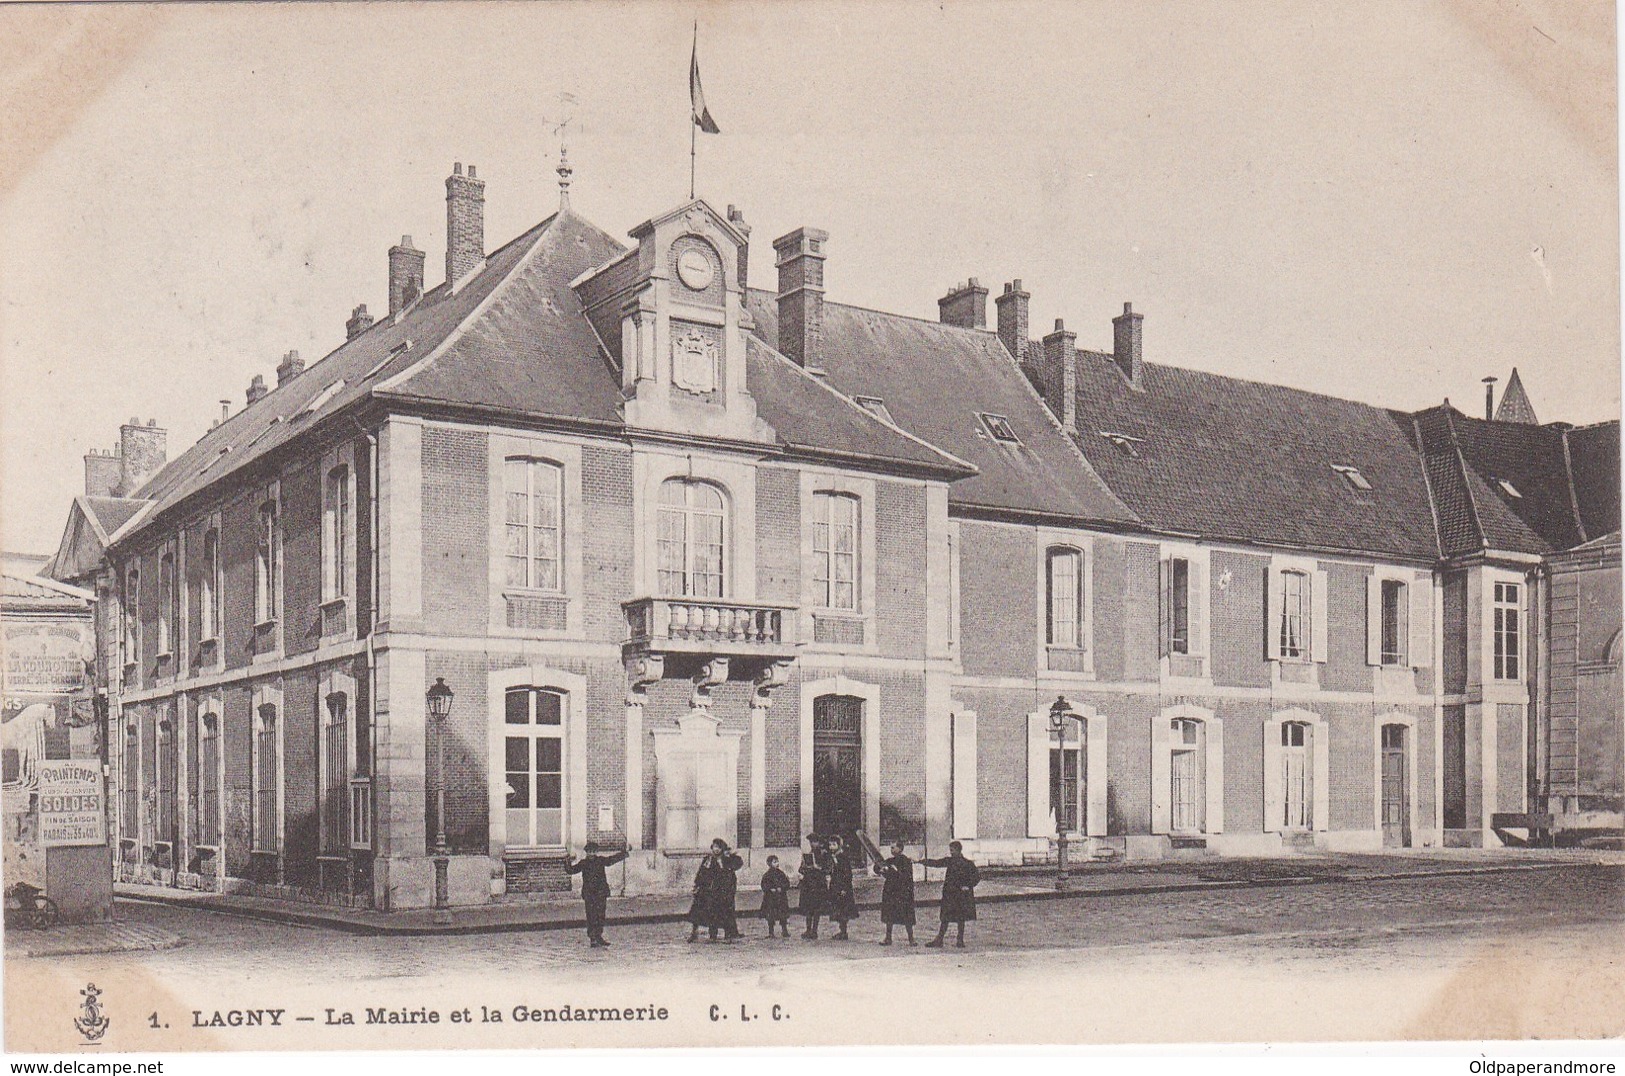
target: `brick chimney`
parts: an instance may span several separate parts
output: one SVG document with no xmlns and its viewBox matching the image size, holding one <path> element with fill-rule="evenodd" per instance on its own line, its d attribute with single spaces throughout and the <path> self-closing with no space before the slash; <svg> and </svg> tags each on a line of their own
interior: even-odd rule
<svg viewBox="0 0 1625 1076">
<path fill-rule="evenodd" d="M 965 328 L 982 329 L 986 328 L 986 303 L 988 289 L 980 285 L 976 277 L 972 277 L 965 283 L 957 286 L 939 300 L 939 319 L 941 323 Z"/>
<path fill-rule="evenodd" d="M 84 456 L 85 495 L 93 497 L 112 497 L 118 495 L 117 491 L 122 479 L 122 464 L 121 457 L 109 451 L 93 450 Z"/>
<path fill-rule="evenodd" d="M 819 229 L 802 227 L 774 241 L 778 279 L 779 351 L 806 369 L 817 371 L 823 306 L 825 246 L 829 234 Z"/>
<path fill-rule="evenodd" d="M 1063 319 L 1056 319 L 1054 331 L 1042 339 L 1043 355 L 1044 393 L 1047 404 L 1069 434 L 1077 431 L 1076 413 L 1077 401 L 1077 364 L 1076 333 L 1065 329 Z"/>
<path fill-rule="evenodd" d="M 423 292 L 425 253 L 416 249 L 410 235 L 403 235 L 400 244 L 389 249 L 389 314 L 393 317 L 417 299 Z"/>
<path fill-rule="evenodd" d="M 142 425 L 133 416 L 129 423 L 121 427 L 119 456 L 121 465 L 121 476 L 118 495 L 126 497 L 132 496 L 166 463 L 167 449 L 167 431 L 157 427 L 155 418 Z"/>
<path fill-rule="evenodd" d="M 255 374 L 247 390 L 246 395 L 247 404 L 251 406 L 267 395 L 268 391 L 262 374 Z"/>
<path fill-rule="evenodd" d="M 738 249 L 737 272 L 739 288 L 742 294 L 747 290 L 750 225 L 746 222 L 743 213 L 735 206 L 731 204 L 727 208 L 727 219 L 744 238 Z"/>
<path fill-rule="evenodd" d="M 297 350 L 289 350 L 278 365 L 276 369 L 278 387 L 282 386 L 300 374 L 304 368 L 304 364 Z"/>
<path fill-rule="evenodd" d="M 352 315 L 346 322 L 346 329 L 347 339 L 352 339 L 364 332 L 374 324 L 374 318 L 368 311 L 364 303 L 354 308 Z"/>
<path fill-rule="evenodd" d="M 998 335 L 1013 358 L 1020 364 L 1024 361 L 1029 345 L 1029 312 L 1030 294 L 1023 290 L 1021 279 L 1005 283 L 1003 293 L 995 297 Z"/>
<path fill-rule="evenodd" d="M 1131 303 L 1125 302 L 1123 314 L 1113 319 L 1114 331 L 1114 360 L 1131 385 L 1140 387 L 1143 379 L 1142 330 L 1143 315 L 1133 313 Z"/>
<path fill-rule="evenodd" d="M 446 179 L 446 212 L 447 216 L 446 281 L 452 285 L 481 264 L 485 258 L 484 239 L 484 182 L 476 178 L 476 167 L 470 164 L 466 177 L 463 173 L 463 164 L 454 163 L 453 174 Z"/>
</svg>

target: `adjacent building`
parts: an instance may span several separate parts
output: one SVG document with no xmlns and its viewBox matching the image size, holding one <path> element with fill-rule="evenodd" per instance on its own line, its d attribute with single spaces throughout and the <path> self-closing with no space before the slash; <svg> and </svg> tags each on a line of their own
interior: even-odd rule
<svg viewBox="0 0 1625 1076">
<path fill-rule="evenodd" d="M 290 351 L 271 390 L 257 377 L 244 409 L 145 474 L 154 427 L 127 426 L 117 481 L 101 461 L 65 532 L 57 574 L 99 586 L 114 693 L 109 736 L 122 878 L 400 908 L 428 905 L 442 850 L 455 905 L 566 889 L 562 857 L 588 840 L 628 843 L 627 892 L 687 885 L 700 850 L 719 835 L 751 857 L 792 855 L 807 832 L 856 831 L 935 852 L 957 837 L 984 863 L 1045 860 L 1062 832 L 1100 853 L 1134 856 L 1490 843 L 1551 805 L 1619 814 L 1617 422 L 1585 430 L 1536 423 L 1520 386 L 1496 421 L 1470 419 L 1448 405 L 1415 415 L 1146 361 L 1142 315 L 1125 305 L 1106 352 L 1083 349 L 1064 324 L 1035 339 L 1020 280 L 993 297 L 974 279 L 949 291 L 932 321 L 827 301 L 823 284 L 831 237 L 809 226 L 774 240 L 776 280 L 752 287 L 744 215 L 695 200 L 637 226 L 624 243 L 573 212 L 562 165 L 560 211 L 506 244 L 486 251 L 483 180 L 458 166 L 448 180 L 445 280 L 431 289 L 410 236 L 389 251 L 388 315 L 355 308 L 344 345 L 308 368 Z M 1557 591 L 1579 586 L 1586 611 L 1574 673 L 1559 673 Z M 1591 763 L 1558 773 L 1562 737 L 1578 722 Z M 452 696 L 444 720 L 429 715 L 429 691 Z"/>
</svg>

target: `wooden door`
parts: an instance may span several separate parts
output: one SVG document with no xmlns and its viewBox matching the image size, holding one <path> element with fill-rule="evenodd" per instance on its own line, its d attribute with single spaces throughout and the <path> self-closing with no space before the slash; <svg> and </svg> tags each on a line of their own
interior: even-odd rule
<svg viewBox="0 0 1625 1076">
<path fill-rule="evenodd" d="M 1382 730 L 1381 775 L 1381 798 L 1383 843 L 1385 847 L 1406 847 L 1410 846 L 1407 760 L 1405 742 L 1405 727 L 1400 725 L 1385 725 Z"/>
</svg>

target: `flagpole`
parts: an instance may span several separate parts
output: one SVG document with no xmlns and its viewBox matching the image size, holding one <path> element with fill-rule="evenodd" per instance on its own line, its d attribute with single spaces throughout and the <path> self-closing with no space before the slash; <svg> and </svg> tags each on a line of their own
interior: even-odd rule
<svg viewBox="0 0 1625 1076">
<path fill-rule="evenodd" d="M 691 112 L 690 123 L 691 145 L 691 168 L 690 199 L 694 200 L 696 184 L 695 178 L 696 170 L 697 118 L 694 114 L 693 103 L 693 88 L 691 83 Z M 691 50 L 691 74 L 697 61 L 697 18 L 693 25 L 693 36 Z"/>
<path fill-rule="evenodd" d="M 691 116 L 690 130 L 691 134 L 691 172 L 690 195 L 692 201 L 695 197 L 696 147 L 697 139 L 697 125 Z"/>
</svg>

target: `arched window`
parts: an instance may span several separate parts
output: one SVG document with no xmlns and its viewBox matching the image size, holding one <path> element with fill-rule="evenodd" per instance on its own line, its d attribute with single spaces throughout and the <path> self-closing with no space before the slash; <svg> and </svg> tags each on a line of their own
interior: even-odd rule
<svg viewBox="0 0 1625 1076">
<path fill-rule="evenodd" d="M 278 802 L 279 784 L 279 755 L 277 739 L 277 707 L 271 703 L 259 706 L 256 714 L 252 744 L 251 774 L 253 786 L 252 850 L 262 852 L 279 852 Z"/>
<path fill-rule="evenodd" d="M 262 505 L 258 513 L 258 529 L 256 545 L 256 617 L 258 624 L 274 621 L 278 614 L 278 549 L 279 535 L 277 506 L 273 500 Z"/>
<path fill-rule="evenodd" d="M 176 637 L 178 625 L 174 553 L 164 553 L 160 559 L 159 586 L 158 633 L 160 653 L 173 655 L 176 651 Z"/>
<path fill-rule="evenodd" d="M 201 715 L 198 753 L 199 767 L 198 844 L 217 847 L 220 839 L 220 814 L 219 717 L 212 712 Z"/>
<path fill-rule="evenodd" d="M 1082 620 L 1083 600 L 1083 556 L 1079 550 L 1068 547 L 1052 547 L 1047 550 L 1046 565 L 1046 644 L 1053 648 L 1082 649 L 1084 636 Z"/>
<path fill-rule="evenodd" d="M 504 469 L 506 556 L 506 584 L 511 587 L 553 591 L 561 590 L 562 536 L 562 468 L 548 461 L 521 457 L 505 459 Z"/>
<path fill-rule="evenodd" d="M 173 722 L 166 716 L 157 721 L 157 742 L 155 783 L 156 795 L 156 840 L 163 842 L 173 842 L 175 838 L 175 803 L 177 768 L 177 756 Z"/>
<path fill-rule="evenodd" d="M 817 492 L 813 498 L 813 547 L 815 589 L 818 601 L 824 608 L 857 611 L 859 500 L 854 496 L 829 492 Z"/>
<path fill-rule="evenodd" d="M 1280 724 L 1283 816 L 1280 823 L 1286 830 L 1307 830 L 1313 827 L 1312 770 L 1309 753 L 1313 740 L 1310 726 L 1306 722 L 1291 721 Z"/>
<path fill-rule="evenodd" d="M 1173 833 L 1198 833 L 1203 831 L 1205 823 L 1206 779 L 1206 761 L 1202 722 L 1188 718 L 1172 718 L 1170 725 L 1170 828 Z"/>
<path fill-rule="evenodd" d="M 139 611 L 140 589 L 140 574 L 137 568 L 131 567 L 126 572 L 123 598 L 124 640 L 125 664 L 138 664 L 140 660 L 140 615 Z"/>
<path fill-rule="evenodd" d="M 326 697 L 322 720 L 320 767 L 321 798 L 318 803 L 322 851 L 330 853 L 343 852 L 348 842 L 345 813 L 350 768 L 347 737 L 348 721 L 348 698 L 343 692 L 333 692 Z"/>
<path fill-rule="evenodd" d="M 349 471 L 347 466 L 339 465 L 328 472 L 324 494 L 323 545 L 323 601 L 333 601 L 350 596 L 352 586 L 351 553 L 353 526 Z"/>
<path fill-rule="evenodd" d="M 506 690 L 504 725 L 504 767 L 506 783 L 506 844 L 511 847 L 555 847 L 564 844 L 565 823 L 564 814 L 564 695 L 559 691 L 523 685 Z"/>
<path fill-rule="evenodd" d="M 676 597 L 720 598 L 724 596 L 725 582 L 726 507 L 721 491 L 713 485 L 684 479 L 670 479 L 662 484 L 659 497 L 658 554 L 659 587 L 663 596 Z"/>
<path fill-rule="evenodd" d="M 126 711 L 124 716 L 125 726 L 124 746 L 121 763 L 122 809 L 120 829 L 122 837 L 133 841 L 139 838 L 139 725 L 133 711 Z"/>
<path fill-rule="evenodd" d="M 218 635 L 218 586 L 219 570 L 218 529 L 211 529 L 204 535 L 199 592 L 200 640 L 214 640 Z"/>
</svg>

